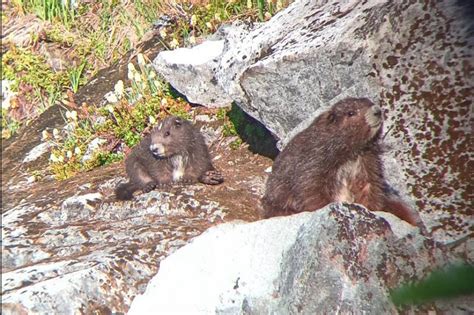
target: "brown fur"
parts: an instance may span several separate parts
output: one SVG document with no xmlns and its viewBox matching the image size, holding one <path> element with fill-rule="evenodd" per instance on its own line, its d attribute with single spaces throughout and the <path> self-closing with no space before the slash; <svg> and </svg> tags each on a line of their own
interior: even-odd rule
<svg viewBox="0 0 474 315">
<path fill-rule="evenodd" d="M 115 191 L 117 199 L 122 200 L 132 199 L 134 191 L 141 190 L 148 192 L 158 187 L 166 186 L 175 183 L 194 183 L 199 182 L 211 185 L 222 183 L 224 178 L 212 165 L 211 158 L 203 137 L 199 130 L 193 126 L 190 122 L 177 117 L 172 116 L 163 120 L 152 130 L 151 134 L 145 137 L 132 151 L 125 161 L 127 175 L 130 179 L 129 183 L 120 184 Z"/>
<path fill-rule="evenodd" d="M 266 193 L 262 200 L 265 217 L 270 217 L 317 210 L 332 202 L 346 202 L 363 204 L 368 210 L 389 212 L 413 225 L 419 225 L 421 220 L 418 214 L 402 202 L 388 193 L 384 188 L 383 168 L 380 156 L 381 152 L 380 137 L 382 129 L 382 114 L 380 108 L 367 99 L 347 98 L 337 103 L 329 110 L 317 117 L 309 127 L 295 136 L 277 157 L 273 165 L 273 170 L 266 183 Z"/>
</svg>

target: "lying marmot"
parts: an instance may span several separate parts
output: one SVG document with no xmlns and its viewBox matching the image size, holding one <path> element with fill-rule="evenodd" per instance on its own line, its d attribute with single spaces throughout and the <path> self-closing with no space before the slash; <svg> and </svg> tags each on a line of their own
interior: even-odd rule
<svg viewBox="0 0 474 315">
<path fill-rule="evenodd" d="M 144 138 L 132 151 L 125 161 L 127 175 L 131 178 L 128 183 L 118 185 L 115 192 L 118 200 L 128 200 L 133 198 L 133 193 L 138 190 L 148 192 L 158 187 L 169 185 L 175 183 L 194 183 L 199 182 L 210 185 L 215 185 L 223 182 L 223 177 L 212 165 L 210 154 L 200 131 L 189 122 L 178 117 L 171 116 L 165 119 L 156 126 L 149 135 Z"/>
<path fill-rule="evenodd" d="M 347 98 L 338 102 L 329 110 L 318 116 L 309 127 L 295 136 L 277 157 L 273 165 L 273 170 L 267 181 L 265 195 L 262 200 L 265 218 L 319 209 L 332 202 L 341 202 L 358 203 L 373 211 L 382 211 L 389 212 L 413 225 L 423 225 L 417 213 L 395 197 L 391 196 L 384 188 L 385 183 L 381 158 L 382 149 L 379 140 L 381 135 L 383 119 L 381 109 L 366 98 Z"/>
</svg>

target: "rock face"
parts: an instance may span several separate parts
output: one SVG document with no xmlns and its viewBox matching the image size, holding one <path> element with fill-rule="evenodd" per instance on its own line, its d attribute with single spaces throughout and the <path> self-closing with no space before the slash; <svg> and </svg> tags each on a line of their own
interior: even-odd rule
<svg viewBox="0 0 474 315">
<path fill-rule="evenodd" d="M 159 272 L 148 285 L 146 292 L 133 301 L 129 314 L 170 313 L 229 314 L 301 314 L 344 313 L 395 314 L 397 310 L 388 297 L 388 289 L 397 286 L 400 282 L 419 278 L 437 266 L 444 265 L 450 259 L 442 250 L 418 234 L 417 229 L 405 224 L 398 227 L 395 235 L 386 219 L 355 205 L 333 204 L 319 211 L 249 223 L 229 223 L 212 228 L 161 262 Z M 457 305 L 439 303 L 424 308 L 442 310 L 473 309 L 474 302 L 456 301 Z M 391 215 L 389 221 L 398 220 Z"/>
<path fill-rule="evenodd" d="M 41 131 L 64 127 L 64 108 L 54 105 L 10 139 L 2 143 L 2 292 L 2 314 L 95 314 L 126 313 L 135 295 L 143 293 L 148 281 L 157 271 L 161 260 L 213 225 L 233 219 L 252 221 L 258 218 L 255 206 L 262 194 L 266 175 L 264 171 L 271 165 L 271 160 L 251 153 L 245 146 L 233 151 L 228 147 L 233 138 L 220 139 L 222 130 L 219 123 L 195 109 L 197 118 L 203 116 L 207 122 L 200 124 L 211 146 L 211 154 L 215 159 L 214 164 L 224 175 L 225 183 L 216 187 L 207 187 L 199 184 L 142 194 L 132 201 L 119 202 L 114 199 L 114 188 L 121 181 L 125 181 L 125 170 L 122 162 L 99 168 L 63 181 L 57 181 L 47 175 L 37 180 L 34 175 L 48 173 L 48 143 L 41 140 Z M 97 76 L 76 95 L 76 103 L 100 103 L 108 89 L 113 87 L 115 81 L 125 76 L 129 55 L 123 61 L 111 68 L 101 70 Z M 243 199 L 235 204 L 235 195 Z M 151 54 L 159 47 L 146 51 Z"/>
<path fill-rule="evenodd" d="M 381 104 L 386 113 L 386 141 L 391 149 L 387 154 L 387 177 L 396 190 L 409 197 L 421 212 L 427 226 L 433 230 L 436 238 L 447 242 L 465 236 L 473 222 L 471 201 L 473 188 L 470 171 L 474 166 L 472 155 L 472 118 L 474 95 L 474 14 L 472 4 L 467 1 L 396 1 L 360 0 L 344 1 L 331 0 L 321 1 L 301 0 L 294 3 L 267 22 L 254 27 L 237 25 L 223 29 L 220 36 L 226 40 L 222 54 L 207 64 L 206 71 L 196 71 L 195 76 L 203 90 L 226 91 L 222 99 L 232 98 L 248 113 L 262 122 L 283 142 L 307 125 L 320 111 L 345 97 L 368 97 Z M 159 56 L 155 61 L 155 67 L 163 73 L 170 82 L 178 82 L 181 71 L 195 72 L 197 68 L 190 64 L 168 63 Z M 186 90 L 179 83 L 176 87 L 198 103 L 209 102 L 205 95 Z M 185 85 L 194 85 L 194 81 L 187 80 Z M 213 104 L 218 105 L 221 100 L 215 100 Z"/>
</svg>

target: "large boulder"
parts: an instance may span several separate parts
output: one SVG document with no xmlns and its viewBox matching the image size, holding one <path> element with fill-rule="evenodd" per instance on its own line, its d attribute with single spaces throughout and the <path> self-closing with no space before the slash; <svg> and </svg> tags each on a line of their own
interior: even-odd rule
<svg viewBox="0 0 474 315">
<path fill-rule="evenodd" d="M 284 143 L 309 123 L 322 110 L 347 96 L 361 96 L 368 97 L 381 104 L 385 112 L 387 133 L 384 139 L 390 149 L 386 155 L 387 181 L 421 211 L 422 219 L 438 240 L 448 242 L 467 235 L 472 224 L 472 207 L 469 195 L 474 189 L 470 171 L 474 166 L 472 155 L 472 111 L 474 84 L 473 63 L 474 41 L 474 11 L 470 1 L 378 1 L 298 0 L 267 22 L 253 27 L 241 24 L 223 28 L 219 37 L 226 41 L 218 58 L 214 55 L 207 64 L 199 63 L 200 71 L 190 63 L 174 62 L 173 53 L 166 53 L 166 59 L 158 55 L 154 62 L 155 67 L 191 99 L 198 103 L 208 104 L 208 94 L 225 90 L 220 99 L 215 99 L 211 105 L 218 105 L 222 100 L 233 99 L 249 114 L 262 122 Z M 193 73 L 195 80 L 181 81 L 187 86 L 199 85 L 204 94 L 186 89 L 178 78 L 184 72 Z"/>
<path fill-rule="evenodd" d="M 144 294 L 136 297 L 131 306 L 129 314 L 178 314 L 314 314 L 339 312 L 344 313 L 393 314 L 397 311 L 388 294 L 389 290 L 405 281 L 419 279 L 435 268 L 455 260 L 445 253 L 442 246 L 426 239 L 414 228 L 387 214 L 382 217 L 356 205 L 332 204 L 316 212 L 277 218 L 250 223 L 228 223 L 212 228 L 161 262 L 159 273 L 150 281 Z M 435 303 L 423 308 L 440 311 L 474 310 L 474 302 L 467 299 L 450 303 Z M 392 226 L 387 222 L 395 222 Z"/>
</svg>

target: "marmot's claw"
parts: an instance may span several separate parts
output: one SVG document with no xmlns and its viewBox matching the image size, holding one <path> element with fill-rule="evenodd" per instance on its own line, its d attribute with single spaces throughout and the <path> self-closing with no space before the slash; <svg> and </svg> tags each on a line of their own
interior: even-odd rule
<svg viewBox="0 0 474 315">
<path fill-rule="evenodd" d="M 147 193 L 153 190 L 157 187 L 157 184 L 154 182 L 150 182 L 148 183 L 147 183 L 143 189 L 143 192 Z"/>
<path fill-rule="evenodd" d="M 206 172 L 205 172 L 201 178 L 201 182 L 205 184 L 212 185 L 216 185 L 221 183 L 224 181 L 224 177 L 223 176 L 219 171 L 215 170 L 211 170 Z"/>
</svg>

